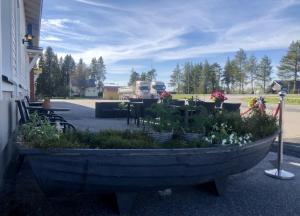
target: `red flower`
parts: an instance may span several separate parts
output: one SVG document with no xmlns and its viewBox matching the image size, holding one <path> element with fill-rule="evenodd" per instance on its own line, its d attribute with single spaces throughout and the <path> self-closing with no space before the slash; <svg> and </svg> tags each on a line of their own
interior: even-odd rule
<svg viewBox="0 0 300 216">
<path fill-rule="evenodd" d="M 213 101 L 218 101 L 223 102 L 228 99 L 227 98 L 227 96 L 226 98 L 224 92 L 217 90 L 215 91 L 213 91 L 211 95 L 211 99 L 215 100 Z"/>
<path fill-rule="evenodd" d="M 169 92 L 165 91 L 164 91 L 160 94 L 160 98 L 163 99 L 171 97 L 171 94 Z"/>
</svg>

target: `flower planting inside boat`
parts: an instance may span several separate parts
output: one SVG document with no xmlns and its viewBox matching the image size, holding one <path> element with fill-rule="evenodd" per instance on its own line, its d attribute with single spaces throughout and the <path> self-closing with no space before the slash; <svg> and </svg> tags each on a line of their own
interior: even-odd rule
<svg viewBox="0 0 300 216">
<path fill-rule="evenodd" d="M 107 130 L 98 132 L 80 131 L 63 133 L 48 122 L 43 120 L 40 116 L 34 113 L 31 117 L 32 121 L 22 126 L 20 132 L 21 132 L 19 137 L 25 146 L 36 148 L 80 148 L 103 149 L 131 149 L 135 148 L 139 149 L 144 148 L 187 148 L 204 147 L 229 146 L 235 145 L 242 146 L 272 134 L 277 130 L 277 123 L 275 118 L 265 113 L 255 112 L 246 117 L 241 117 L 240 113 L 220 112 L 215 112 L 209 116 L 204 110 L 197 111 L 185 122 L 183 118 L 180 114 L 183 110 L 181 108 L 171 107 L 165 104 L 157 104 L 152 110 L 153 117 L 149 117 L 145 120 L 143 129 L 139 130 L 131 130 L 119 131 Z M 184 109 L 190 109 L 188 106 Z"/>
</svg>

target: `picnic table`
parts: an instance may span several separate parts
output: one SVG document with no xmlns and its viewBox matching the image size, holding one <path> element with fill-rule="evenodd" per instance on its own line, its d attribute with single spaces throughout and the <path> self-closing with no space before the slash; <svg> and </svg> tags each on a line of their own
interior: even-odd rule
<svg viewBox="0 0 300 216">
<path fill-rule="evenodd" d="M 34 101 L 36 102 L 28 102 L 29 106 L 42 106 L 43 102 L 39 101 Z"/>
<path fill-rule="evenodd" d="M 29 110 L 30 113 L 35 112 L 35 111 L 42 114 L 48 115 L 52 115 L 56 112 L 60 112 L 69 111 L 71 110 L 68 108 L 63 108 L 53 107 L 45 108 L 41 106 L 27 106 L 26 109 Z"/>
<path fill-rule="evenodd" d="M 67 111 L 71 111 L 70 110 L 69 108 L 63 108 L 53 107 L 45 108 L 41 106 L 27 106 L 26 108 L 31 111 L 39 111 L 54 112 Z"/>
</svg>

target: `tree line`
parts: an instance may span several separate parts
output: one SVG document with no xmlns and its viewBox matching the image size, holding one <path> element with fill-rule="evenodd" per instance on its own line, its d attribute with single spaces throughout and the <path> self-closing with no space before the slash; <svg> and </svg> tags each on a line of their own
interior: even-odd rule
<svg viewBox="0 0 300 216">
<path fill-rule="evenodd" d="M 181 68 L 178 64 L 171 73 L 169 85 L 174 88 L 175 92 L 189 94 L 209 93 L 217 89 L 221 89 L 226 90 L 227 93 L 242 93 L 249 92 L 254 93 L 259 88 L 265 93 L 266 93 L 272 77 L 271 77 L 273 69 L 271 59 L 265 55 L 259 60 L 253 55 L 248 57 L 243 49 L 239 49 L 232 60 L 228 57 L 223 69 L 217 62 L 211 64 L 206 60 L 203 62 L 198 63 L 186 62 Z M 290 80 L 292 77 L 293 83 L 292 93 L 296 93 L 297 89 L 296 89 L 298 74 L 300 71 L 300 41 L 296 41 L 291 43 L 286 55 L 282 57 L 278 70 L 277 76 L 282 80 Z"/>
<path fill-rule="evenodd" d="M 157 76 L 156 69 L 152 69 L 146 72 L 142 72 L 141 74 L 137 72 L 136 71 L 134 68 L 132 68 L 128 84 L 128 86 L 134 86 L 136 82 L 136 81 L 140 80 L 143 81 L 148 81 L 150 82 L 156 79 Z"/>
<path fill-rule="evenodd" d="M 51 47 L 47 47 L 46 51 L 42 55 L 39 60 L 38 67 L 41 71 L 41 72 L 36 81 L 36 94 L 41 97 L 65 97 L 70 96 L 70 85 L 78 87 L 80 91 L 80 95 L 83 95 L 84 90 L 88 87 L 87 79 L 93 79 L 98 90 L 100 90 L 106 77 L 106 67 L 102 57 L 92 59 L 89 65 L 85 64 L 81 58 L 77 64 L 71 55 L 67 55 L 58 59 L 58 56 L 54 52 Z"/>
</svg>

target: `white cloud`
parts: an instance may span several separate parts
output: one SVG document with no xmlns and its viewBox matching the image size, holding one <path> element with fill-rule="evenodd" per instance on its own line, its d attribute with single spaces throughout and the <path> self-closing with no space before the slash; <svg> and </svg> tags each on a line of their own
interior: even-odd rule
<svg viewBox="0 0 300 216">
<path fill-rule="evenodd" d="M 54 36 L 47 36 L 43 38 L 40 39 L 43 41 L 54 41 L 59 42 L 57 41 L 62 41 L 62 39 Z"/>
<path fill-rule="evenodd" d="M 105 8 L 119 10 L 123 10 L 122 8 L 116 7 L 110 4 L 101 3 L 99 2 L 100 1 L 96 2 L 89 0 L 76 0 L 77 2 L 85 4 L 91 6 L 93 6 Z"/>
<path fill-rule="evenodd" d="M 208 54 L 232 52 L 240 48 L 247 50 L 256 50 L 286 48 L 291 41 L 299 39 L 300 31 L 299 26 L 288 18 L 280 19 L 276 16 L 287 8 L 300 2 L 295 1 L 270 1 L 260 9 L 260 16 L 244 18 L 239 14 L 251 14 L 251 9 L 243 8 L 226 8 L 228 2 L 216 1 L 208 1 L 204 4 L 196 1 L 162 1 L 154 3 L 149 1 L 124 7 L 117 6 L 110 1 L 110 4 L 89 0 L 75 0 L 79 3 L 92 6 L 89 11 L 90 17 L 86 17 L 70 19 L 42 19 L 42 26 L 45 44 L 51 45 L 51 38 L 56 38 L 64 40 L 66 44 L 53 44 L 54 47 L 65 48 L 66 54 L 70 48 L 75 59 L 83 58 L 88 63 L 94 56 L 103 56 L 107 64 L 113 64 L 119 61 L 150 58 L 159 61 L 192 58 Z M 190 45 L 181 37 L 185 34 L 195 32 L 212 33 L 215 38 L 202 45 Z M 239 15 L 234 16 L 235 10 Z M 102 17 L 97 19 L 97 14 Z M 71 29 L 70 25 L 76 25 Z M 47 36 L 48 31 L 51 35 Z M 59 42 L 54 39 L 53 42 Z"/>
</svg>

